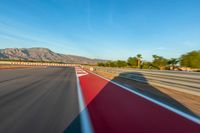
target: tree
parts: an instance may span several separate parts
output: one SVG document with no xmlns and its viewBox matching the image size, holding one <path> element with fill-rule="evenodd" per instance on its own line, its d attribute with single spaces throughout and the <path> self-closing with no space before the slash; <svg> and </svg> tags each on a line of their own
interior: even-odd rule
<svg viewBox="0 0 200 133">
<path fill-rule="evenodd" d="M 177 65 L 177 63 L 180 61 L 176 58 L 173 58 L 169 59 L 167 63 L 168 63 L 168 65 L 172 67 L 172 70 L 174 70 Z"/>
<path fill-rule="evenodd" d="M 117 66 L 116 61 L 108 61 L 107 63 L 106 61 L 106 66 L 109 67 L 116 67 Z"/>
<path fill-rule="evenodd" d="M 119 67 L 126 67 L 127 66 L 127 62 L 125 61 L 119 60 L 116 62 L 118 68 Z"/>
<path fill-rule="evenodd" d="M 101 66 L 105 66 L 105 63 L 100 62 L 96 65 Z"/>
<path fill-rule="evenodd" d="M 157 68 L 161 70 L 165 69 L 165 68 L 167 64 L 168 60 L 161 56 L 156 55 L 152 55 L 153 59 L 152 65 Z"/>
<path fill-rule="evenodd" d="M 142 54 L 141 56 L 141 54 L 137 54 L 136 56 L 137 60 L 137 65 L 139 69 L 141 65 Z"/>
<path fill-rule="evenodd" d="M 192 51 L 182 55 L 180 58 L 180 65 L 186 67 L 196 68 L 200 68 L 200 50 L 196 51 Z"/>
<path fill-rule="evenodd" d="M 137 65 L 137 58 L 135 57 L 129 57 L 127 61 L 128 66 L 132 67 L 136 67 Z"/>
<path fill-rule="evenodd" d="M 152 64 L 153 63 L 144 61 L 143 63 L 142 61 L 141 68 L 144 69 L 151 69 L 152 68 Z"/>
</svg>

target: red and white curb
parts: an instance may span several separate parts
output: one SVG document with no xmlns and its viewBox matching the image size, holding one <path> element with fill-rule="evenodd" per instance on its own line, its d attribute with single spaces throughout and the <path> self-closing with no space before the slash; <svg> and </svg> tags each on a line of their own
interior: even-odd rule
<svg viewBox="0 0 200 133">
<path fill-rule="evenodd" d="M 89 74 L 87 72 L 82 69 L 78 67 L 75 67 L 76 73 L 78 77 L 79 77 Z"/>
</svg>

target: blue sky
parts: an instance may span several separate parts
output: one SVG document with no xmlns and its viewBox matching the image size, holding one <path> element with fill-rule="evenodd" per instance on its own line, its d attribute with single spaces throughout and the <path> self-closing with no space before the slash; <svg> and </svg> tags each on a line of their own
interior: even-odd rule
<svg viewBox="0 0 200 133">
<path fill-rule="evenodd" d="M 134 56 L 138 53 L 142 53 L 144 60 L 151 60 L 151 54 L 157 54 L 169 58 L 178 56 L 188 51 L 200 49 L 200 0 L 0 0 L 0 48 L 15 47 L 21 48 L 24 47 L 46 47 L 56 52 L 67 54 L 71 54 L 84 56 L 92 58 L 113 59 L 125 59 L 130 56 Z"/>
</svg>

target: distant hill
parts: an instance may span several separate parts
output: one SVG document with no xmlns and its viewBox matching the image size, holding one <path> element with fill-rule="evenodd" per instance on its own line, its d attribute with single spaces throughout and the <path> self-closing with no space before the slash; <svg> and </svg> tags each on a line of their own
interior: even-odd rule
<svg viewBox="0 0 200 133">
<path fill-rule="evenodd" d="M 56 53 L 46 48 L 8 48 L 4 49 L 0 49 L 0 59 L 13 59 L 20 60 L 18 59 L 25 60 L 42 61 L 52 61 L 56 62 L 71 63 L 88 64 L 95 64 L 99 62 L 104 62 L 107 60 L 96 59 L 92 59 L 80 56 L 71 55 L 67 55 L 58 53 Z"/>
</svg>

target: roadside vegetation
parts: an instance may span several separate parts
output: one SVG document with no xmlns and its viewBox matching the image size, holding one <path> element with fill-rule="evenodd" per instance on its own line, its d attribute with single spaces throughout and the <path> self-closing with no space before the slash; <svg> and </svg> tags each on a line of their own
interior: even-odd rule
<svg viewBox="0 0 200 133">
<path fill-rule="evenodd" d="M 151 62 L 149 61 L 142 60 L 142 56 L 141 54 L 137 54 L 137 55 L 133 57 L 129 57 L 126 61 L 124 60 L 110 61 L 103 63 L 98 63 L 98 66 L 109 67 L 125 67 L 134 68 L 145 69 L 149 69 L 168 70 L 181 70 L 181 68 L 185 68 L 198 69 L 200 68 L 200 50 L 196 50 L 198 51 L 192 51 L 182 55 L 178 58 L 174 58 L 168 59 L 158 55 L 152 55 L 153 59 Z"/>
</svg>

